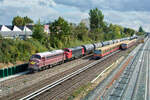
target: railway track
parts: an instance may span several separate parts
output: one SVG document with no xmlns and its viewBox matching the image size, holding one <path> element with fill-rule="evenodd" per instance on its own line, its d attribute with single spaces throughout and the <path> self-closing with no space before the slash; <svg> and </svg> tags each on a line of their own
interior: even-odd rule
<svg viewBox="0 0 150 100">
<path fill-rule="evenodd" d="M 94 66 L 94 70 L 93 68 L 90 68 L 80 74 L 79 74 L 63 83 L 60 83 L 62 84 L 58 86 L 51 89 L 47 91 L 46 92 L 46 93 L 42 93 L 42 95 L 39 95 L 33 99 L 48 99 L 46 100 L 51 99 L 61 99 L 59 98 L 67 99 L 67 96 L 69 96 L 69 94 L 71 91 L 72 90 L 73 90 L 78 87 L 82 84 L 84 84 L 92 80 L 94 76 L 95 78 L 98 73 L 103 71 L 106 67 L 107 66 L 111 64 L 116 60 L 117 60 L 117 59 L 116 55 L 112 55 L 114 56 L 109 57 L 109 59 L 104 58 L 102 59 L 98 62 L 96 63 L 100 63 L 95 65 Z M 94 65 L 90 66 L 92 67 Z M 110 63 L 105 63 L 108 62 Z M 45 90 L 43 91 L 44 92 L 45 92 Z M 59 91 L 54 91 L 57 90 Z M 115 59 L 112 59 L 113 58 Z M 105 59 L 107 60 L 104 60 Z M 86 67 L 87 69 L 87 66 Z M 50 94 L 52 95 L 49 95 Z"/>
<path fill-rule="evenodd" d="M 117 54 L 112 55 L 112 56 L 107 59 L 102 61 L 93 68 L 90 68 L 83 72 L 73 77 L 58 85 L 54 87 L 49 90 L 45 91 L 47 92 L 39 96 L 33 99 L 42 99 L 40 98 L 46 99 L 47 96 L 47 99 L 56 99 L 65 98 L 71 94 L 73 90 L 74 90 L 78 87 L 90 81 L 94 78 L 96 77 L 96 75 L 103 71 L 106 67 L 107 66 L 108 66 L 114 62 L 119 57 L 127 53 L 129 51 L 122 51 Z M 47 78 L 47 80 L 40 81 L 39 83 L 32 85 L 31 86 L 21 90 L 8 96 L 3 97 L 2 99 L 5 100 L 14 100 L 19 99 L 24 96 L 32 93 L 32 91 L 36 91 L 37 89 L 42 88 L 48 84 L 49 83 L 52 87 L 52 83 L 57 79 L 58 81 L 58 78 L 63 77 L 69 74 L 61 73 L 60 74 L 50 78 Z M 76 66 L 79 68 L 80 66 L 80 68 L 89 64 L 95 61 L 90 60 L 89 61 L 84 63 L 79 66 Z M 67 71 L 70 72 L 74 72 L 76 68 L 72 68 L 71 71 Z M 81 71 L 80 69 L 79 73 Z M 45 96 L 42 96 L 43 95 Z"/>
<path fill-rule="evenodd" d="M 134 89 L 133 95 L 132 96 L 132 100 L 150 100 L 149 95 L 150 97 L 149 92 L 149 74 L 150 76 L 149 69 L 149 61 L 150 61 L 149 57 L 150 51 L 150 46 L 149 48 L 148 43 L 150 42 L 148 39 L 146 45 L 145 43 L 145 48 L 142 48 L 143 54 L 142 59 L 139 60 L 141 60 L 140 69 L 137 79 Z"/>
<path fill-rule="evenodd" d="M 26 96 L 26 97 L 21 98 L 20 100 L 29 100 L 35 98 L 37 96 L 38 96 L 48 90 L 58 85 L 71 78 L 72 78 L 77 75 L 81 73 L 89 68 L 93 67 L 94 66 L 107 58 L 111 56 L 115 53 L 119 52 L 120 50 L 117 51 L 99 60 L 89 64 L 89 65 L 86 66 L 68 75 L 50 84 L 36 91 L 31 94 Z"/>
<path fill-rule="evenodd" d="M 148 45 L 150 42 L 148 39 L 147 42 L 142 46 L 140 48 L 129 64 L 126 67 L 121 75 L 119 75 L 119 78 L 113 83 L 111 87 L 109 87 L 107 91 L 103 94 L 99 100 L 148 100 L 150 99 L 149 88 L 149 78 L 150 80 L 149 74 L 150 76 L 149 67 L 149 63 L 150 47 Z"/>
<path fill-rule="evenodd" d="M 33 98 L 33 100 L 37 100 L 42 99 L 47 100 L 51 99 L 52 100 L 57 100 L 62 99 L 60 100 L 64 99 L 63 100 L 69 99 L 68 98 L 73 91 L 74 90 L 83 85 L 85 85 L 90 82 L 101 72 L 109 66 L 114 62 L 119 59 L 122 55 L 127 54 L 128 51 L 122 51 L 120 52 L 115 54 L 111 56 L 106 59 L 104 58 L 106 60 L 103 60 L 92 67 L 82 72 L 74 77 L 70 79 L 68 79 L 68 80 L 53 88 Z"/>
</svg>

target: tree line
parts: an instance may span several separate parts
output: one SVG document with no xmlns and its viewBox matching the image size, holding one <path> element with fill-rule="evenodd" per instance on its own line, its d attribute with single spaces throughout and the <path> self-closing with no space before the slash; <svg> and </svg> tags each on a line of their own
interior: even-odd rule
<svg viewBox="0 0 150 100">
<path fill-rule="evenodd" d="M 145 32 L 144 31 L 141 26 L 139 29 L 139 32 L 137 32 L 133 29 L 129 28 L 125 28 L 119 25 L 109 24 L 108 23 L 104 21 L 104 16 L 100 10 L 96 8 L 90 10 L 89 13 L 90 28 L 87 27 L 85 23 L 81 22 L 77 25 L 76 24 L 67 22 L 63 17 L 60 17 L 53 22 L 49 24 L 50 34 L 46 34 L 44 31 L 44 27 L 39 21 L 34 25 L 32 39 L 22 40 L 17 39 L 15 40 L 7 39 L 3 39 L 0 35 L 0 63 L 6 63 L 10 62 L 13 63 L 17 61 L 28 61 L 30 56 L 35 53 L 40 52 L 57 49 L 62 49 L 64 48 L 78 46 L 84 44 L 92 43 L 109 40 L 115 39 L 132 36 L 133 34 L 141 35 Z M 28 17 L 22 17 L 18 16 L 13 18 L 12 24 L 18 26 L 27 25 L 25 24 L 33 23 L 33 20 Z"/>
</svg>

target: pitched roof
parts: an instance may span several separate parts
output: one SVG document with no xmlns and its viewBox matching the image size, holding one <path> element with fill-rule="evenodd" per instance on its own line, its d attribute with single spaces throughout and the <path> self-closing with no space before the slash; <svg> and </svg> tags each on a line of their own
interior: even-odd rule
<svg viewBox="0 0 150 100">
<path fill-rule="evenodd" d="M 35 25 L 25 25 L 31 30 L 32 30 L 34 26 Z"/>
<path fill-rule="evenodd" d="M 32 32 L 30 31 L 34 28 L 33 27 L 28 25 L 29 26 L 19 26 L 18 28 L 22 30 L 23 31 L 27 31 Z"/>
<path fill-rule="evenodd" d="M 17 27 L 23 31 L 24 30 L 24 26 L 19 26 Z"/>
<path fill-rule="evenodd" d="M 22 30 L 16 26 L 14 26 L 13 29 L 13 31 L 17 31 L 21 32 Z"/>
<path fill-rule="evenodd" d="M 13 27 L 15 26 L 9 25 L 5 25 L 8 29 L 13 30 Z"/>
<path fill-rule="evenodd" d="M 10 31 L 12 30 L 4 25 L 2 25 L 1 30 L 2 31 Z"/>
<path fill-rule="evenodd" d="M 33 32 L 27 27 L 25 25 L 23 31 L 29 32 Z"/>
</svg>

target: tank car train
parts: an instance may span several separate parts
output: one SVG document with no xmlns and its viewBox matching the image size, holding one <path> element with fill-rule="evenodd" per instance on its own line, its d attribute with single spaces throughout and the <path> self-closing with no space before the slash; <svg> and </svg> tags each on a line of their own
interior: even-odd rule
<svg viewBox="0 0 150 100">
<path fill-rule="evenodd" d="M 32 71 L 38 71 L 48 68 L 50 68 L 58 64 L 64 63 L 64 62 L 72 60 L 78 58 L 82 57 L 82 56 L 94 53 L 94 56 L 102 57 L 106 55 L 119 49 L 120 45 L 123 41 L 126 42 L 124 41 L 129 41 L 130 39 L 134 39 L 137 37 L 126 37 L 128 38 L 116 39 L 118 40 L 113 40 L 102 42 L 95 43 L 91 44 L 83 45 L 71 48 L 65 48 L 62 50 L 57 50 L 45 52 L 33 54 L 30 59 L 29 62 L 28 69 Z"/>
</svg>

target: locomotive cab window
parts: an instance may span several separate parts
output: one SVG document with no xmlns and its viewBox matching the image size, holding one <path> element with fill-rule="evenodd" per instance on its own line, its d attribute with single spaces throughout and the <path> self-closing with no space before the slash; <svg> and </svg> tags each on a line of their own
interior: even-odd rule
<svg viewBox="0 0 150 100">
<path fill-rule="evenodd" d="M 37 55 L 33 55 L 31 58 L 31 59 L 36 58 L 37 59 L 41 59 L 41 56 Z"/>
<path fill-rule="evenodd" d="M 101 54 L 101 51 L 99 50 L 95 50 L 94 53 L 97 54 Z"/>
<path fill-rule="evenodd" d="M 67 49 L 65 49 L 66 52 L 71 52 Z"/>
</svg>

